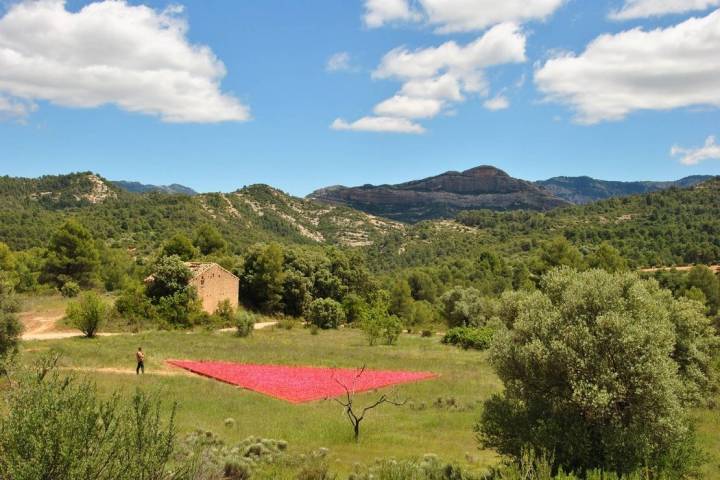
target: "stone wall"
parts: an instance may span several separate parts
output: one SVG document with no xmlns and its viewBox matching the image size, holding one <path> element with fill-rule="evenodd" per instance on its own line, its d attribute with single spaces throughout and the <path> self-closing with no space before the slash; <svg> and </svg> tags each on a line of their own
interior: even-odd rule
<svg viewBox="0 0 720 480">
<path fill-rule="evenodd" d="M 190 284 L 196 288 L 199 297 L 202 302 L 202 306 L 204 311 L 211 314 L 215 312 L 219 303 L 225 300 L 229 300 L 233 308 L 238 308 L 239 290 L 239 279 L 235 276 L 218 265 L 213 265 L 190 280 Z"/>
</svg>

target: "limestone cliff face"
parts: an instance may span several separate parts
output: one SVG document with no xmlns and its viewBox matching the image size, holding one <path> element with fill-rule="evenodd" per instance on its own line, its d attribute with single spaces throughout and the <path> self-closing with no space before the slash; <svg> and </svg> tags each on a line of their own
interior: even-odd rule
<svg viewBox="0 0 720 480">
<path fill-rule="evenodd" d="M 336 186 L 315 191 L 309 197 L 316 200 L 334 204 L 343 204 L 373 214 L 401 221 L 412 222 L 430 219 L 453 217 L 458 211 L 476 209 L 510 210 L 517 209 L 546 210 L 570 203 L 529 182 L 513 178 L 503 171 L 491 166 L 481 166 L 462 172 L 447 172 L 437 176 L 396 185 L 364 186 L 351 188 Z"/>
</svg>

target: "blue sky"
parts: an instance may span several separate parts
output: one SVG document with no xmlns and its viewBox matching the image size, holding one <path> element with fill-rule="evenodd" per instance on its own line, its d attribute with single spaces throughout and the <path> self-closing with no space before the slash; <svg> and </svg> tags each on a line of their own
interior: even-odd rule
<svg viewBox="0 0 720 480">
<path fill-rule="evenodd" d="M 535 6 L 502 12 L 482 13 L 489 0 L 309 0 L 211 0 L 106 2 L 111 6 L 76 0 L 0 1 L 0 175 L 29 176 L 91 170 L 110 178 L 159 184 L 180 183 L 202 191 L 228 191 L 254 183 L 267 183 L 299 196 L 332 184 L 393 183 L 484 164 L 494 165 L 517 177 L 534 180 L 560 175 L 585 175 L 612 180 L 673 179 L 695 174 L 720 174 L 720 150 L 712 137 L 720 133 L 720 9 L 720 0 L 625 0 L 598 1 L 528 0 Z M 443 77 L 461 85 L 454 99 L 416 90 L 408 97 L 404 85 Z M 382 129 L 414 131 L 366 131 L 359 119 L 385 117 Z M 403 103 L 375 107 L 393 96 L 403 96 Z M 404 47 L 405 61 L 389 52 Z M 21 69 L 25 57 L 33 61 L 26 71 Z M 34 10 L 43 9 L 43 24 Z M 327 68 L 334 55 L 336 69 Z M 415 72 L 419 65 L 432 73 Z"/>
</svg>

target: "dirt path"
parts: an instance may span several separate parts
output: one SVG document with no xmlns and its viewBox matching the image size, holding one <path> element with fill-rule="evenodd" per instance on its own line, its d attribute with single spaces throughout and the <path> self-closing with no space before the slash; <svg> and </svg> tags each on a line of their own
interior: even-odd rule
<svg viewBox="0 0 720 480">
<path fill-rule="evenodd" d="M 25 330 L 21 338 L 27 341 L 35 340 L 39 341 L 48 340 L 55 340 L 82 337 L 82 333 L 76 330 L 65 330 L 59 331 L 55 330 L 57 323 L 64 315 L 57 317 L 33 317 L 34 322 L 22 322 L 25 326 Z M 255 324 L 254 329 L 259 330 L 270 327 L 278 323 L 277 322 L 263 322 Z M 106 336 L 133 335 L 129 333 L 100 333 L 97 335 L 102 337 Z M 220 329 L 219 332 L 230 332 L 235 331 L 235 328 Z M 37 320 L 42 318 L 42 322 Z"/>
<path fill-rule="evenodd" d="M 96 373 L 109 374 L 130 375 L 135 376 L 137 372 L 133 369 L 126 369 L 105 367 L 101 368 L 83 367 L 62 367 L 61 370 L 83 373 Z M 189 376 L 196 377 L 192 373 L 178 368 L 177 370 L 161 370 L 147 369 L 145 375 L 160 376 Z"/>
</svg>

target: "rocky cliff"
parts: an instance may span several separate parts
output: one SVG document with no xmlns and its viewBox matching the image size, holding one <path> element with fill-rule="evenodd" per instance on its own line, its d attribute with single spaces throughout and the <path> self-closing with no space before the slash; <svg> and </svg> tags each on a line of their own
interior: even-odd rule
<svg viewBox="0 0 720 480">
<path fill-rule="evenodd" d="M 541 187 L 529 182 L 511 177 L 503 171 L 491 166 L 482 166 L 461 172 L 447 172 L 437 176 L 395 185 L 348 187 L 336 186 L 318 190 L 309 195 L 311 199 L 333 204 L 341 204 L 376 215 L 407 222 L 415 222 L 429 219 L 453 217 L 458 211 L 478 209 L 507 210 L 521 209 L 536 210 L 546 210 L 569 204 L 566 200 L 560 199 Z"/>
</svg>

